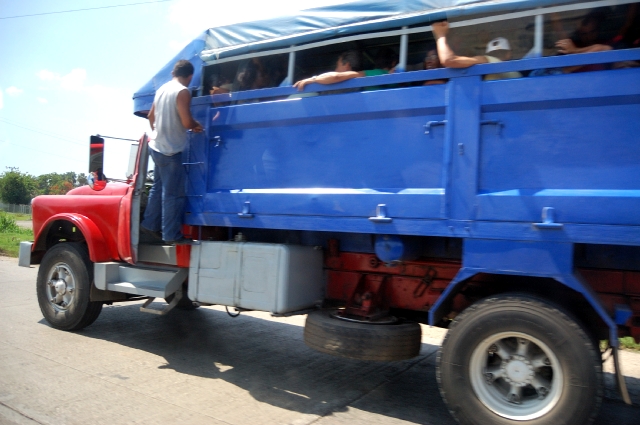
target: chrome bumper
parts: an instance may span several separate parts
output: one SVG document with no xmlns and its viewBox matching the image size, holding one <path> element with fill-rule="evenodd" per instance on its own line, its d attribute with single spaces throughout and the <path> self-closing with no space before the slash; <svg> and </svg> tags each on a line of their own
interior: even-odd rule
<svg viewBox="0 0 640 425">
<path fill-rule="evenodd" d="M 21 267 L 30 267 L 31 263 L 31 251 L 33 243 L 31 242 L 21 242 L 19 250 L 19 260 L 18 265 Z"/>
</svg>

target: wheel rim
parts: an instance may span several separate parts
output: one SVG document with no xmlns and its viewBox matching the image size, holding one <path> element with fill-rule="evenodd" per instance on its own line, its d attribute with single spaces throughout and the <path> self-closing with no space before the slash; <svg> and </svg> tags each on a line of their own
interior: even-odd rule
<svg viewBox="0 0 640 425">
<path fill-rule="evenodd" d="M 61 262 L 54 265 L 50 270 L 47 277 L 47 299 L 54 309 L 61 311 L 66 311 L 73 302 L 75 298 L 76 290 L 76 279 L 71 267 L 64 263 Z"/>
<path fill-rule="evenodd" d="M 558 402 L 564 386 L 562 367 L 552 350 L 543 342 L 529 335 L 515 332 L 506 332 L 493 335 L 480 343 L 472 353 L 469 372 L 472 387 L 479 400 L 489 409 L 499 416 L 513 420 L 530 420 L 546 415 Z"/>
</svg>

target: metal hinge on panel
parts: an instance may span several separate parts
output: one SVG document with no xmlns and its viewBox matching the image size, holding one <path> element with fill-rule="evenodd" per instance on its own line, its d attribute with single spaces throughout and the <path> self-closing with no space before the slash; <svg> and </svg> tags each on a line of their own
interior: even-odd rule
<svg viewBox="0 0 640 425">
<path fill-rule="evenodd" d="M 436 126 L 443 125 L 447 124 L 447 120 L 444 120 L 440 121 L 428 121 L 424 126 L 425 130 L 425 134 L 429 134 L 431 129 L 431 127 Z"/>
<path fill-rule="evenodd" d="M 375 223 L 390 223 L 393 219 L 387 216 L 386 204 L 378 204 L 376 208 L 376 216 L 372 217 L 369 217 L 369 220 Z"/>
<path fill-rule="evenodd" d="M 242 218 L 253 218 L 254 216 L 254 214 L 250 213 L 250 201 L 245 201 L 242 208 L 242 212 L 238 213 L 238 216 Z"/>
<path fill-rule="evenodd" d="M 534 226 L 541 229 L 560 229 L 563 227 L 563 223 L 555 223 L 555 211 L 553 207 L 544 207 L 542 210 L 542 223 L 533 223 Z"/>
<path fill-rule="evenodd" d="M 215 143 L 214 147 L 218 147 L 222 145 L 222 140 L 220 136 L 215 136 L 214 135 L 213 140 Z"/>
<path fill-rule="evenodd" d="M 502 136 L 502 131 L 504 127 L 504 123 L 502 121 L 498 120 L 484 120 L 479 124 L 484 125 L 494 125 L 498 127 L 497 134 L 498 132 L 498 136 Z"/>
</svg>

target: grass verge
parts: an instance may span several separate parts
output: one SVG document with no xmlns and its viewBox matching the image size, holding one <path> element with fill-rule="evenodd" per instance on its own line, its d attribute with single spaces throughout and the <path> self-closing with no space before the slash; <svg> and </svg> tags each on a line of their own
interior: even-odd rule
<svg viewBox="0 0 640 425">
<path fill-rule="evenodd" d="M 623 337 L 619 339 L 619 347 L 624 350 L 631 351 L 640 352 L 640 344 L 636 343 L 632 337 Z M 600 351 L 602 352 L 608 349 L 609 345 L 608 340 L 600 340 Z"/>
<path fill-rule="evenodd" d="M 19 227 L 16 223 L 16 216 L 23 217 L 29 217 L 25 215 L 10 214 L 0 211 L 0 255 L 15 257 L 17 257 L 19 252 L 19 246 L 21 241 L 28 241 L 33 240 L 33 230 Z"/>
<path fill-rule="evenodd" d="M 27 221 L 32 219 L 32 217 L 30 214 L 14 213 L 10 213 L 8 212 L 6 213 L 13 217 L 16 221 Z"/>
<path fill-rule="evenodd" d="M 632 351 L 640 352 L 640 344 L 636 343 L 632 337 L 624 337 L 619 339 L 621 348 Z"/>
</svg>

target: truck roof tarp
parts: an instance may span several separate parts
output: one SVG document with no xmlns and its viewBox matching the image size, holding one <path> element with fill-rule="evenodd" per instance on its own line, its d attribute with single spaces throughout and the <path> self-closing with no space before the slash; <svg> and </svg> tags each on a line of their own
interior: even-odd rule
<svg viewBox="0 0 640 425">
<path fill-rule="evenodd" d="M 480 13 L 509 12 L 549 5 L 575 2 L 575 0 L 435 0 L 360 0 L 336 5 L 305 10 L 296 14 L 269 19 L 235 24 L 208 29 L 188 45 L 170 62 L 134 95 L 134 114 L 145 116 L 151 106 L 156 88 L 170 80 L 172 67 L 180 59 L 191 60 L 196 70 L 192 83 L 192 88 L 196 88 L 200 81 L 200 73 L 203 63 L 256 51 L 270 50 L 343 36 L 386 30 L 446 19 L 453 19 Z"/>
</svg>

